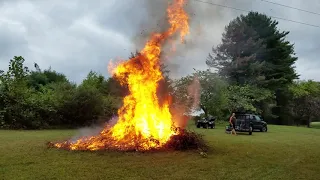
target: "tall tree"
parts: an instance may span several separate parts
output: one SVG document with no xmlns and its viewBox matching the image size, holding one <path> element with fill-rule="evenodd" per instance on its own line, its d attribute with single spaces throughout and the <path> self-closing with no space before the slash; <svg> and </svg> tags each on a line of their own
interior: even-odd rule
<svg viewBox="0 0 320 180">
<path fill-rule="evenodd" d="M 278 22 L 263 14 L 255 12 L 251 12 L 246 15 L 242 15 L 231 21 L 226 27 L 222 39 L 222 43 L 215 47 L 213 49 L 206 62 L 210 66 L 218 69 L 220 75 L 227 77 L 231 82 L 242 85 L 247 84 L 257 85 L 259 87 L 268 89 L 276 93 L 276 101 L 277 107 L 274 112 L 280 119 L 278 120 L 283 121 L 285 118 L 286 107 L 288 103 L 287 88 L 298 76 L 294 69 L 294 64 L 297 59 L 294 52 L 294 45 L 285 39 L 290 32 L 285 31 L 281 31 L 277 28 Z M 264 106 L 262 101 L 259 106 Z"/>
<path fill-rule="evenodd" d="M 228 26 L 226 26 L 222 39 L 222 43 L 215 47 L 213 49 L 206 62 L 210 66 L 218 69 L 220 74 L 226 76 L 231 80 L 240 84 L 249 83 L 258 84 L 263 87 L 274 90 L 289 84 L 293 82 L 293 80 L 298 78 L 293 66 L 296 61 L 293 44 L 286 40 L 286 36 L 290 33 L 286 31 L 280 32 L 277 27 L 278 23 L 265 15 L 255 12 L 251 12 L 245 16 L 243 15 L 231 21 Z"/>
</svg>

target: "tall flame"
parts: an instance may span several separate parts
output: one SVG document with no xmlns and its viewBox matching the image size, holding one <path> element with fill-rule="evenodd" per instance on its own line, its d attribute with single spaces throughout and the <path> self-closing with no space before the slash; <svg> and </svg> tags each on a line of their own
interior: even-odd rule
<svg viewBox="0 0 320 180">
<path fill-rule="evenodd" d="M 184 9 L 185 0 L 173 0 L 173 3 L 168 6 L 167 11 L 168 21 L 170 25 L 166 32 L 152 34 L 150 39 L 142 50 L 138 56 L 123 62 L 112 69 L 113 75 L 123 84 L 127 84 L 130 92 L 123 100 L 123 105 L 118 111 L 118 122 L 113 127 L 104 129 L 99 135 L 90 137 L 84 137 L 74 142 L 66 142 L 54 144 L 55 147 L 62 148 L 67 148 L 73 150 L 95 150 L 112 148 L 119 149 L 128 149 L 135 147 L 141 150 L 148 150 L 154 148 L 160 148 L 169 140 L 171 136 L 177 133 L 173 128 L 173 121 L 169 109 L 169 101 L 167 100 L 160 104 L 157 95 L 158 82 L 164 78 L 160 68 L 160 56 L 161 48 L 166 40 L 173 36 L 175 33 L 180 32 L 180 39 L 184 42 L 184 37 L 189 33 L 188 16 Z"/>
</svg>

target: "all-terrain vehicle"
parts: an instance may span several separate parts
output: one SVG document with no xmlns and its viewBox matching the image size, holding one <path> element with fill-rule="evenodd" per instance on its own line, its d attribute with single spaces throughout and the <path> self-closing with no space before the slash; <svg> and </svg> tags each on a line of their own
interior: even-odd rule
<svg viewBox="0 0 320 180">
<path fill-rule="evenodd" d="M 252 135 L 252 132 L 257 129 L 263 132 L 267 132 L 268 128 L 267 129 L 267 124 L 265 121 L 261 120 L 260 116 L 254 114 L 240 113 L 236 113 L 235 116 L 236 116 L 235 129 L 238 132 L 249 132 L 249 135 Z M 226 132 L 228 133 L 232 130 L 232 126 L 231 128 L 229 124 L 227 127 L 226 125 Z"/>
<path fill-rule="evenodd" d="M 205 117 L 198 120 L 197 119 L 196 126 L 197 128 L 201 128 L 201 127 L 205 128 L 209 128 L 214 129 L 215 127 L 215 122 L 216 118 L 212 116 L 208 116 L 206 119 Z"/>
</svg>

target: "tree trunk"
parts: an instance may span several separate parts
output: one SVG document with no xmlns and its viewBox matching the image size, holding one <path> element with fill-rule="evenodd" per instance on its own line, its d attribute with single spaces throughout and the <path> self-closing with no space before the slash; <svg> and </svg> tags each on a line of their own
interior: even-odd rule
<svg viewBox="0 0 320 180">
<path fill-rule="evenodd" d="M 310 126 L 311 124 L 311 119 L 312 118 L 308 117 L 307 126 L 308 128 L 312 127 Z"/>
<path fill-rule="evenodd" d="M 204 111 L 205 115 L 205 117 L 208 117 L 207 110 L 201 103 L 200 105 L 201 109 Z"/>
</svg>

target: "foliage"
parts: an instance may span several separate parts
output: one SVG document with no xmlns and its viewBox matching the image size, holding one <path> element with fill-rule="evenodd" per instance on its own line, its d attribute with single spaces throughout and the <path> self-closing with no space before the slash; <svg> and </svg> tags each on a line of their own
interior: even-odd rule
<svg viewBox="0 0 320 180">
<path fill-rule="evenodd" d="M 257 59 L 265 52 L 265 46 L 262 41 L 259 37 L 258 33 L 245 22 L 242 19 L 245 17 L 241 16 L 230 22 L 222 36 L 222 43 L 212 49 L 212 53 L 210 53 L 208 58 L 206 62 L 211 67 L 217 68 L 221 76 L 227 77 L 230 81 L 235 83 L 244 84 L 249 83 L 254 84 L 258 83 L 265 78 L 260 68 L 266 65 L 264 61 Z"/>
<path fill-rule="evenodd" d="M 43 71 L 40 68 L 36 63 L 35 65 L 36 71 L 31 71 L 30 75 L 27 78 L 29 88 L 30 87 L 36 89 L 34 90 L 38 90 L 42 87 L 40 86 L 46 86 L 47 84 L 61 82 L 68 82 L 68 81 L 65 75 L 52 70 L 50 68 Z"/>
<path fill-rule="evenodd" d="M 9 67 L 7 72 L 2 71 L 0 75 L 1 86 L 1 99 L 2 105 L 0 110 L 2 119 L 1 122 L 2 127 L 12 126 L 22 128 L 26 126 L 33 126 L 37 123 L 28 120 L 29 118 L 33 118 L 35 115 L 33 111 L 29 107 L 28 109 L 28 104 L 30 100 L 30 96 L 33 91 L 27 88 L 27 83 L 26 78 L 29 74 L 28 68 L 23 65 L 24 61 L 25 61 L 23 57 L 19 56 L 15 56 L 9 63 Z"/>
<path fill-rule="evenodd" d="M 218 69 L 220 75 L 227 78 L 232 84 L 239 85 L 243 85 L 247 84 L 270 90 L 275 94 L 276 99 L 266 99 L 258 103 L 263 110 L 265 114 L 271 117 L 277 117 L 278 124 L 284 124 L 289 117 L 288 107 L 289 100 L 287 87 L 298 77 L 294 69 L 294 64 L 297 60 L 294 51 L 294 45 L 286 40 L 289 32 L 285 31 L 281 31 L 277 28 L 278 22 L 263 14 L 255 12 L 251 12 L 246 15 L 242 15 L 234 19 L 227 25 L 223 34 L 222 41 L 218 46 L 214 47 L 206 62 L 210 66 Z"/>
<path fill-rule="evenodd" d="M 120 102 L 118 94 L 112 95 L 113 92 L 107 93 L 104 88 L 108 89 L 113 87 L 103 76 L 91 71 L 83 82 L 78 86 L 69 82 L 66 76 L 50 69 L 42 71 L 39 66 L 35 64 L 36 71 L 31 71 L 25 66 L 23 57 L 19 56 L 12 59 L 9 64 L 9 69 L 7 72 L 1 71 L 0 82 L 0 128 L 27 129 L 34 129 L 60 127 L 75 127 L 89 125 L 96 123 L 102 123 L 106 121 L 115 114 Z"/>
<path fill-rule="evenodd" d="M 300 81 L 296 82 L 290 86 L 290 89 L 293 94 L 294 97 L 296 98 L 308 96 L 320 96 L 320 83 L 315 81 L 309 80 L 307 81 Z"/>
<path fill-rule="evenodd" d="M 94 123 L 103 112 L 104 110 L 104 105 L 103 107 L 104 102 L 103 98 L 99 90 L 94 87 L 92 87 L 80 86 L 78 89 L 71 94 L 70 99 L 66 100 L 63 104 L 62 109 L 61 107 L 60 112 L 63 117 L 64 123 L 74 126 L 79 126 L 90 125 Z"/>
<path fill-rule="evenodd" d="M 90 71 L 87 76 L 86 79 L 85 78 L 80 86 L 83 87 L 93 87 L 100 90 L 102 87 L 104 80 L 105 80 L 103 76 L 96 73 L 97 72 Z"/>
<path fill-rule="evenodd" d="M 224 115 L 221 111 L 222 108 L 223 110 L 227 103 L 226 95 L 227 85 L 217 74 L 210 71 L 209 69 L 205 71 L 197 71 L 191 75 L 183 77 L 177 80 L 173 83 L 173 89 L 174 93 L 175 103 L 178 104 L 184 105 L 186 112 L 190 113 L 200 107 L 204 111 L 206 115 L 213 114 L 220 117 Z"/>
<path fill-rule="evenodd" d="M 296 124 L 305 124 L 309 127 L 312 120 L 313 119 L 320 118 L 320 83 L 318 82 L 313 81 L 309 80 L 310 81 L 299 81 L 293 84 L 289 88 L 293 96 L 292 100 L 291 101 L 291 109 L 292 113 L 296 119 Z"/>
<path fill-rule="evenodd" d="M 212 72 L 208 70 L 204 71 L 196 71 L 195 76 L 199 79 L 201 88 L 200 99 L 200 107 L 204 110 L 205 114 L 209 114 L 214 115 L 220 118 L 224 117 L 224 110 L 228 102 L 227 95 L 228 97 L 227 90 L 227 83 L 215 73 Z"/>
<path fill-rule="evenodd" d="M 230 112 L 241 111 L 249 111 L 259 113 L 261 113 L 262 110 L 257 107 L 257 103 L 267 99 L 272 98 L 273 94 L 269 90 L 261 88 L 251 85 L 246 85 L 242 86 L 236 85 L 232 85 L 228 87 L 228 108 Z"/>
<path fill-rule="evenodd" d="M 222 43 L 213 49 L 207 60 L 208 65 L 219 69 L 219 73 L 224 76 L 227 76 L 231 81 L 242 84 L 253 84 L 274 90 L 284 85 L 292 83 L 292 81 L 298 77 L 294 70 L 293 65 L 297 59 L 294 55 L 294 49 L 293 45 L 285 39 L 289 32 L 280 32 L 277 28 L 278 22 L 273 20 L 265 15 L 254 12 L 251 12 L 245 16 L 241 15 L 229 23 L 223 34 Z"/>
<path fill-rule="evenodd" d="M 187 89 L 188 85 L 191 84 L 191 77 L 182 77 L 182 78 L 175 80 L 172 85 L 173 89 L 173 98 L 174 98 L 173 102 L 173 106 L 179 106 L 179 105 L 183 106 L 185 112 L 190 113 L 192 112 L 192 109 L 193 97 L 189 96 Z"/>
<path fill-rule="evenodd" d="M 261 113 L 262 109 L 258 107 L 258 103 L 264 100 L 269 99 L 274 97 L 273 93 L 269 90 L 264 88 L 260 88 L 256 86 L 247 84 L 245 85 L 236 85 L 228 84 L 226 80 L 218 76 L 219 75 L 208 70 L 204 71 L 197 71 L 191 76 L 183 77 L 175 82 L 175 96 L 178 100 L 177 102 L 187 105 L 189 114 L 193 107 L 196 96 L 188 91 L 188 87 L 195 88 L 199 88 L 199 96 L 200 102 L 199 107 L 205 112 L 206 116 L 210 114 L 216 116 L 220 119 L 225 119 L 226 116 L 230 115 L 231 112 L 240 111 L 249 111 L 259 113 Z M 192 86 L 194 79 L 199 79 L 199 87 Z"/>
</svg>

